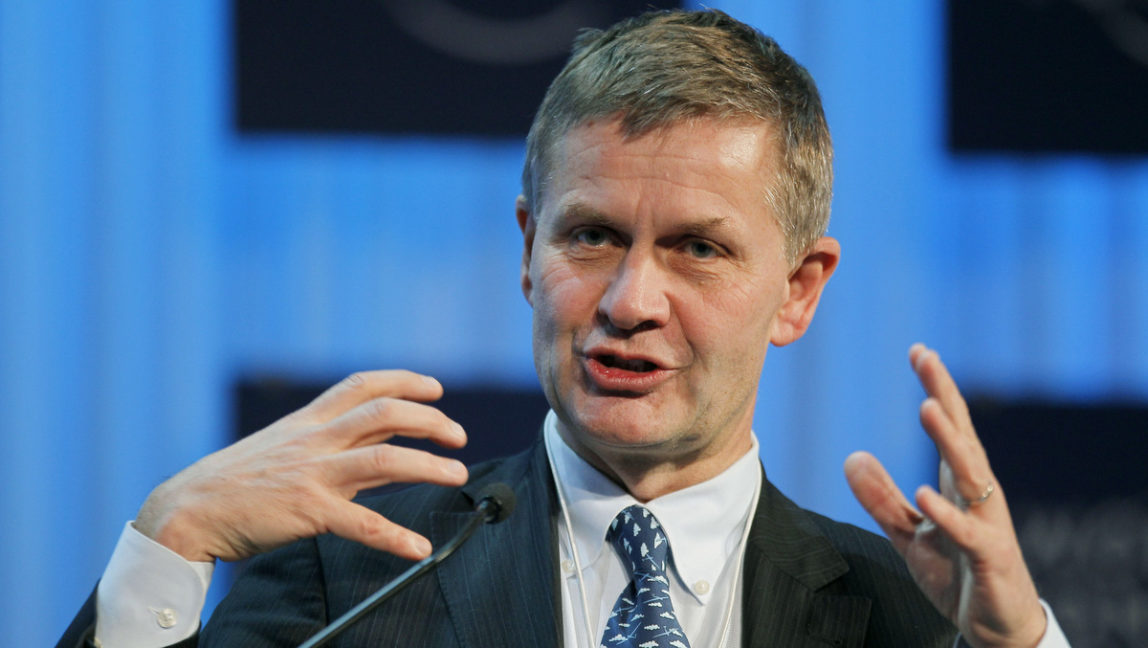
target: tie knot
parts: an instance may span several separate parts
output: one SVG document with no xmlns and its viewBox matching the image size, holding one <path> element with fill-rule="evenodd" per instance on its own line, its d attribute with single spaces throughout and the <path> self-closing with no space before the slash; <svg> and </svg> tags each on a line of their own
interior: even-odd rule
<svg viewBox="0 0 1148 648">
<path fill-rule="evenodd" d="M 628 562 L 631 576 L 635 577 L 639 574 L 659 575 L 665 572 L 666 563 L 669 546 L 665 533 L 657 519 L 649 510 L 640 505 L 631 505 L 623 510 L 615 517 L 607 534 L 607 538 L 623 558 Z"/>
</svg>

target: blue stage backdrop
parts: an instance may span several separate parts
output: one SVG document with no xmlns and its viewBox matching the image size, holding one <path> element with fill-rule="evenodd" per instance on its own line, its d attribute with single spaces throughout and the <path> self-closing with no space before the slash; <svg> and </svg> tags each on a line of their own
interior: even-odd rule
<svg viewBox="0 0 1148 648">
<path fill-rule="evenodd" d="M 356 369 L 401 366 L 438 375 L 447 388 L 533 388 L 529 310 L 517 287 L 521 244 L 512 213 L 524 147 L 517 136 L 239 134 L 234 125 L 232 7 L 227 0 L 176 3 L 42 0 L 0 2 L 0 413 L 0 623 L 10 646 L 50 646 L 95 583 L 125 522 L 156 483 L 232 438 L 232 387 L 242 376 L 276 374 L 324 382 Z M 916 422 L 920 393 L 907 368 L 906 349 L 918 339 L 938 346 L 964 387 L 1002 399 L 1029 396 L 1080 403 L 1117 399 L 1143 404 L 1148 398 L 1148 168 L 1144 155 L 950 153 L 946 144 L 946 6 L 936 1 L 733 0 L 712 3 L 776 36 L 819 79 L 836 145 L 838 178 L 831 231 L 844 245 L 843 261 L 806 340 L 769 353 L 755 422 L 768 475 L 803 505 L 866 525 L 841 476 L 841 463 L 851 450 L 867 448 L 884 460 L 906 490 L 934 477 L 931 451 Z M 499 96 L 457 93 L 443 86 L 442 98 L 461 106 L 502 101 Z"/>
</svg>

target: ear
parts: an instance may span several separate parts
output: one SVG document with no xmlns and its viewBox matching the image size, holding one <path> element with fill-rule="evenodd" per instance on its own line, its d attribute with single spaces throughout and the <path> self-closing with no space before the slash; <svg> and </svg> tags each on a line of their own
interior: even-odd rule
<svg viewBox="0 0 1148 648">
<path fill-rule="evenodd" d="M 524 248 L 521 269 L 521 287 L 527 302 L 533 305 L 532 296 L 532 284 L 530 276 L 530 268 L 535 231 L 535 219 L 529 203 L 524 195 L 519 195 L 516 200 L 516 217 L 524 239 Z"/>
<path fill-rule="evenodd" d="M 784 346 L 799 339 L 807 330 L 812 320 L 823 290 L 834 271 L 840 258 L 840 246 L 835 239 L 828 237 L 821 237 L 810 249 L 791 272 L 788 281 L 788 297 L 777 313 L 773 322 L 770 341 L 776 346 Z"/>
</svg>

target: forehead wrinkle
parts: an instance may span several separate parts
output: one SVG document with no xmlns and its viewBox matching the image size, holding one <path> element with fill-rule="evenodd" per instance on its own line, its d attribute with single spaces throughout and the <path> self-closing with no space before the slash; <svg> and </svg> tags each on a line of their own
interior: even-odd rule
<svg viewBox="0 0 1148 648">
<path fill-rule="evenodd" d="M 560 152 L 552 168 L 552 186 L 546 191 L 559 202 L 558 209 L 566 211 L 566 205 L 588 197 L 614 194 L 606 185 L 631 182 L 647 183 L 643 188 L 631 187 L 626 190 L 635 201 L 628 208 L 638 211 L 650 200 L 660 196 L 672 198 L 677 188 L 691 193 L 702 192 L 708 196 L 692 207 L 700 218 L 729 211 L 752 213 L 764 211 L 771 222 L 776 220 L 769 197 L 771 184 L 775 179 L 777 161 L 771 150 L 776 141 L 776 133 L 756 120 L 740 123 L 735 119 L 729 126 L 744 135 L 723 142 L 717 161 L 683 144 L 680 129 L 695 130 L 707 121 L 677 124 L 674 128 L 657 129 L 636 137 L 622 137 L 620 142 L 610 140 L 609 133 L 595 133 L 594 129 L 604 125 L 593 122 L 574 129 L 562 139 Z M 729 200 L 727 170 L 748 169 L 755 166 L 757 179 L 761 186 L 755 201 L 745 205 Z M 658 163 L 671 161 L 676 170 L 658 168 Z M 613 205 L 597 205 L 601 208 L 614 209 Z M 640 145 L 643 140 L 648 144 L 644 151 Z"/>
<path fill-rule="evenodd" d="M 737 213 L 756 209 L 757 205 L 741 205 L 724 191 L 729 187 L 722 186 L 723 179 L 706 173 L 693 173 L 690 177 L 680 178 L 675 176 L 650 174 L 643 179 L 655 181 L 653 191 L 640 191 L 638 197 L 638 210 L 645 201 L 656 200 L 654 196 L 661 192 L 661 199 L 669 201 L 670 214 L 686 214 L 685 223 L 693 226 L 703 222 L 712 227 L 723 221 L 730 225 L 729 219 L 721 214 L 732 212 Z M 672 188 L 684 190 L 685 200 L 679 198 Z"/>
<path fill-rule="evenodd" d="M 653 152 L 642 152 L 623 150 L 598 158 L 606 166 L 596 165 L 596 174 L 582 173 L 581 178 L 592 183 L 603 181 L 627 182 L 632 180 L 653 181 L 653 191 L 658 191 L 657 184 L 662 183 L 666 185 L 690 191 L 701 191 L 724 204 L 727 208 L 736 210 L 744 207 L 753 208 L 758 205 L 739 205 L 729 199 L 726 193 L 729 181 L 725 174 L 725 170 L 749 167 L 754 156 L 753 152 L 745 147 L 731 146 L 725 148 L 726 156 L 717 160 L 688 151 L 665 151 L 669 143 L 663 143 Z M 764 206 L 764 198 L 768 191 L 769 176 L 772 170 L 768 161 L 764 172 L 759 168 L 756 172 L 762 183 L 761 199 Z M 640 159 L 639 171 L 628 169 L 619 171 L 612 168 L 620 159 Z M 659 166 L 667 160 L 679 160 L 687 163 L 674 170 L 667 170 Z"/>
</svg>

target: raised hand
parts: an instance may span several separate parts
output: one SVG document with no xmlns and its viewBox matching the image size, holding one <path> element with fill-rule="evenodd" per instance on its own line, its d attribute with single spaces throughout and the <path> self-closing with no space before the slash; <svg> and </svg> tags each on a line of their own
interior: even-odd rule
<svg viewBox="0 0 1148 648">
<path fill-rule="evenodd" d="M 421 403 L 441 398 L 442 386 L 432 378 L 405 371 L 372 371 L 351 375 L 299 410 L 232 445 L 200 460 L 154 489 L 137 515 L 136 529 L 192 561 L 238 560 L 292 541 L 329 532 L 396 555 L 416 559 L 429 555 L 431 547 L 428 540 L 349 500 L 359 491 L 393 482 L 425 482 L 457 486 L 467 482 L 467 470 L 459 461 L 385 443 L 395 435 L 429 439 L 444 447 L 459 448 L 467 442 L 463 429 L 435 408 Z"/>
<path fill-rule="evenodd" d="M 920 408 L 921 424 L 937 446 L 940 457 L 940 493 L 926 485 L 916 490 L 917 509 L 910 504 L 878 461 L 870 453 L 856 452 L 846 460 L 845 471 L 850 487 L 866 511 L 874 518 L 904 558 L 918 585 L 938 609 L 956 624 L 967 642 L 976 647 L 1035 647 L 1045 631 L 1046 619 L 1033 583 L 1022 556 L 1003 490 L 996 480 L 983 447 L 973 427 L 965 401 L 937 353 L 917 343 L 910 350 L 910 361 L 927 395 Z"/>
</svg>

